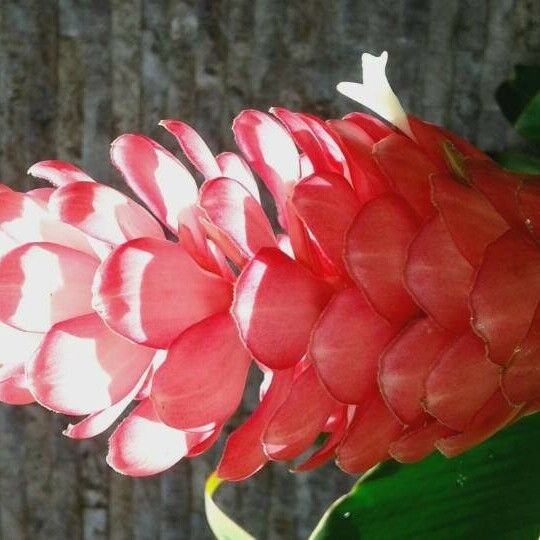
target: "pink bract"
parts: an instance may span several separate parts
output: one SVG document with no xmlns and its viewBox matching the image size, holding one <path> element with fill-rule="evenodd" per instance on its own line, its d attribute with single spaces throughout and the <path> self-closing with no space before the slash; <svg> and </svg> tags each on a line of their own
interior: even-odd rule
<svg viewBox="0 0 540 540">
<path fill-rule="evenodd" d="M 112 426 L 134 401 L 138 402 L 110 436 L 108 463 L 120 473 L 138 476 L 160 473 L 184 457 L 199 455 L 211 446 L 240 405 L 250 369 L 264 374 L 258 407 L 229 435 L 216 473 L 233 482 L 254 474 L 269 460 L 295 461 L 294 470 L 307 470 L 334 459 L 345 472 L 359 473 L 391 457 L 404 462 L 417 461 L 436 449 L 449 456 L 458 455 L 538 407 L 540 400 L 540 303 L 539 194 L 518 175 L 507 173 L 467 142 L 441 128 L 406 115 L 399 106 L 376 109 L 392 126 L 361 112 L 330 121 L 276 107 L 270 113 L 243 110 L 232 123 L 240 153 L 214 154 L 190 125 L 169 119 L 160 123 L 175 138 L 189 163 L 204 180 L 199 187 L 190 169 L 160 144 L 138 133 L 122 135 L 111 146 L 111 160 L 144 206 L 93 179 L 75 166 L 58 161 L 39 162 L 28 171 L 57 187 L 20 194 L 0 185 L 0 337 L 8 346 L 0 371 L 0 400 L 17 405 L 37 401 L 53 411 L 86 417 L 65 431 L 72 438 L 92 437 Z M 261 204 L 255 174 L 273 197 L 281 230 L 274 231 Z M 345 94 L 365 96 L 364 88 L 346 82 Z M 320 447 L 315 443 L 322 433 L 327 437 Z"/>
</svg>

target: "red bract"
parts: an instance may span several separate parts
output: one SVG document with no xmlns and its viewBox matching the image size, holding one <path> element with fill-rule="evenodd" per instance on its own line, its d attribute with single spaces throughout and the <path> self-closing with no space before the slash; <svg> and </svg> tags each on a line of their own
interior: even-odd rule
<svg viewBox="0 0 540 540">
<path fill-rule="evenodd" d="M 502 171 L 482 153 L 454 135 L 405 114 L 396 102 L 384 96 L 376 103 L 382 88 L 367 80 L 360 90 L 352 85 L 343 87 L 399 127 L 395 131 L 362 114 L 324 124 L 306 115 L 275 108 L 272 112 L 285 124 L 303 159 L 310 158 L 313 174 L 296 182 L 288 203 L 279 203 L 285 216 L 295 260 L 287 260 L 276 251 L 260 250 L 243 270 L 235 286 L 234 312 L 244 341 L 256 360 L 271 369 L 291 369 L 300 362 L 313 366 L 324 389 L 337 406 L 349 407 L 345 427 L 325 426 L 333 446 L 326 458 L 335 454 L 339 465 L 348 472 L 361 472 L 390 456 L 408 462 L 420 459 L 436 448 L 452 456 L 478 443 L 520 416 L 520 411 L 531 412 L 540 396 L 538 358 L 539 254 L 535 225 L 539 204 L 537 192 L 520 177 Z M 276 412 L 272 419 L 264 419 L 263 448 L 271 459 L 293 458 L 305 450 L 306 429 L 319 424 L 326 399 L 314 411 L 305 397 L 303 406 L 295 405 L 304 422 L 297 428 L 295 415 Z M 276 171 L 284 170 L 261 145 L 257 153 L 250 147 L 251 162 L 276 193 Z M 298 402 L 299 391 L 291 390 L 280 410 Z M 231 480 L 238 477 L 222 466 L 218 472 Z M 383 57 L 370 68 L 385 71 Z M 255 117 L 251 111 L 243 119 Z"/>
<path fill-rule="evenodd" d="M 217 472 L 223 479 L 240 480 L 252 475 L 269 460 L 299 460 L 293 469 L 308 470 L 334 458 L 346 472 L 362 472 L 391 456 L 403 462 L 417 461 L 436 449 L 451 457 L 465 451 L 517 419 L 536 410 L 540 401 L 540 253 L 538 242 L 540 196 L 536 185 L 502 170 L 485 155 L 455 135 L 405 114 L 384 76 L 386 57 L 364 57 L 365 83 L 342 83 L 339 89 L 373 109 L 393 126 L 361 112 L 327 122 L 308 114 L 273 108 L 270 114 L 252 110 L 241 112 L 232 126 L 242 156 L 228 152 L 215 156 L 191 126 L 170 119 L 160 123 L 175 137 L 188 160 L 205 179 L 199 190 L 188 168 L 156 142 L 141 135 L 123 135 L 112 144 L 111 159 L 135 193 L 175 240 L 167 240 L 160 223 L 143 207 L 68 164 L 49 161 L 35 165 L 30 172 L 53 182 L 58 188 L 19 194 L 0 186 L 0 332 L 16 351 L 0 370 L 0 400 L 23 404 L 34 399 L 55 411 L 88 416 L 65 432 L 75 438 L 90 437 L 110 427 L 134 399 L 140 402 L 111 435 L 108 462 L 118 471 L 132 475 L 154 474 L 210 448 L 240 403 L 251 362 L 264 374 L 260 402 L 249 418 L 229 435 Z M 263 212 L 252 168 L 273 195 L 282 231 L 276 235 Z M 322 433 L 327 438 L 320 447 L 314 443 Z"/>
</svg>

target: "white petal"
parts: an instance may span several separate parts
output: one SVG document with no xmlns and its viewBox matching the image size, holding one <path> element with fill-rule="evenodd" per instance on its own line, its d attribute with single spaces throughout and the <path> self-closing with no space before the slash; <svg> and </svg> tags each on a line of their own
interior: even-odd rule
<svg viewBox="0 0 540 540">
<path fill-rule="evenodd" d="M 344 95 L 360 103 L 391 123 L 413 139 L 413 135 L 408 122 L 406 113 L 390 85 L 386 76 L 385 70 L 388 57 L 388 53 L 385 51 L 377 57 L 367 53 L 362 54 L 362 61 L 363 83 L 342 82 L 337 85 L 337 90 Z"/>
</svg>

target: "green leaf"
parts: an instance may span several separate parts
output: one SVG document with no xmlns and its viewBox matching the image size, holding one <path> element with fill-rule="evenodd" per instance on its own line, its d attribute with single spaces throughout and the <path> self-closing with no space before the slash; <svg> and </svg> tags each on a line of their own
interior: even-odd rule
<svg viewBox="0 0 540 540">
<path fill-rule="evenodd" d="M 504 168 L 510 171 L 527 174 L 540 174 L 540 158 L 520 153 L 507 151 L 500 153 L 495 156 L 496 161 Z"/>
<path fill-rule="evenodd" d="M 382 540 L 404 539 L 427 540 L 473 539 L 536 540 L 540 536 L 540 413 L 526 418 L 461 456 L 450 460 L 436 453 L 417 464 L 401 465 L 393 461 L 387 462 L 359 481 L 351 492 L 334 503 L 312 534 L 311 540 L 349 539 Z"/>
<path fill-rule="evenodd" d="M 529 102 L 520 115 L 514 124 L 516 131 L 526 138 L 537 143 L 540 143 L 540 92 L 538 92 Z"/>
<path fill-rule="evenodd" d="M 527 66 L 519 65 L 515 67 L 515 73 L 513 77 L 500 85 L 496 92 L 496 98 L 504 114 L 522 136 L 536 142 L 540 142 L 540 67 L 536 66 Z"/>
<path fill-rule="evenodd" d="M 256 540 L 249 534 L 222 511 L 213 500 L 213 496 L 223 481 L 213 473 L 206 481 L 205 492 L 205 510 L 208 523 L 217 540 Z"/>
</svg>

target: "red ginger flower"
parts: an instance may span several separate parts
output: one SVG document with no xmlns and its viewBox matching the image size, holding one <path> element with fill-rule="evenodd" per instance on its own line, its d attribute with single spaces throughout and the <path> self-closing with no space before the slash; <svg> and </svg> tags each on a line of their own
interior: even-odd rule
<svg viewBox="0 0 540 540">
<path fill-rule="evenodd" d="M 536 359 L 540 279 L 538 275 L 538 191 L 518 177 L 499 170 L 484 154 L 450 133 L 405 115 L 384 76 L 385 55 L 364 58 L 364 85 L 342 83 L 340 89 L 365 103 L 402 131 L 395 130 L 370 116 L 358 113 L 328 123 L 310 115 L 273 108 L 273 117 L 257 111 L 243 111 L 232 126 L 241 151 L 273 195 L 284 234 L 276 238 L 259 204 L 257 188 L 246 162 L 229 152 L 215 158 L 196 132 L 181 122 L 164 121 L 163 126 L 176 136 L 187 157 L 206 179 L 198 195 L 192 176 L 170 153 L 146 137 L 126 134 L 113 144 L 112 159 L 135 192 L 170 231 L 178 234 L 179 244 L 165 240 L 155 221 L 138 205 L 66 164 L 41 163 L 32 171 L 64 185 L 52 195 L 49 209 L 60 222 L 62 247 L 68 226 L 101 250 L 115 249 L 97 269 L 94 263 L 80 287 L 65 273 L 68 294 L 58 295 L 42 325 L 22 328 L 47 333 L 40 350 L 26 365 L 31 390 L 40 402 L 58 411 L 91 415 L 68 431 L 73 436 L 90 436 L 108 427 L 134 398 L 143 400 L 112 435 L 108 460 L 120 472 L 137 475 L 159 473 L 185 455 L 196 455 L 210 446 L 239 402 L 250 362 L 246 347 L 265 374 L 260 406 L 229 438 L 217 474 L 235 481 L 255 473 L 268 459 L 291 460 L 309 449 L 321 431 L 330 433 L 324 444 L 296 469 L 310 469 L 336 456 L 345 471 L 360 472 L 391 456 L 402 461 L 414 461 L 437 449 L 454 456 L 537 407 L 540 385 Z M 0 316 L 10 326 L 35 319 L 24 312 L 26 299 L 45 298 L 51 287 L 33 286 L 26 255 L 30 238 L 0 261 L 14 269 L 0 285 L 0 293 L 12 303 Z M 86 309 L 93 279 L 92 310 L 73 319 L 62 300 L 69 297 Z M 71 361 L 76 350 L 86 371 L 74 370 Z M 242 270 L 237 280 L 224 257 Z M 99 382 L 88 393 L 84 383 L 91 378 Z"/>
<path fill-rule="evenodd" d="M 385 56 L 378 58 L 364 57 L 365 85 L 342 84 L 340 88 L 371 106 L 403 131 L 392 130 L 373 118 L 359 113 L 324 124 L 312 117 L 278 109 L 272 112 L 284 123 L 300 151 L 286 178 L 280 172 L 285 167 L 262 139 L 271 117 L 248 111 L 235 120 L 235 136 L 249 162 L 274 193 L 286 193 L 276 200 L 283 224 L 288 225 L 296 261 L 274 248 L 261 249 L 243 270 L 235 286 L 234 312 L 244 341 L 258 362 L 281 373 L 295 372 L 288 397 L 258 427 L 265 455 L 275 459 L 292 459 L 308 449 L 322 430 L 332 434 L 313 459 L 316 464 L 336 454 L 338 464 L 347 472 L 360 472 L 391 456 L 406 462 L 420 459 L 436 448 L 451 457 L 477 444 L 512 421 L 537 409 L 540 392 L 540 373 L 537 360 L 540 289 L 538 233 L 539 190 L 521 177 L 503 171 L 474 147 L 449 132 L 405 115 L 392 95 L 379 95 L 384 88 L 391 92 L 384 76 Z M 239 479 L 248 472 L 232 465 L 234 454 L 228 450 L 251 440 L 248 427 L 241 427 L 231 438 L 217 473 L 224 478 Z M 308 157 L 314 173 L 302 179 L 298 163 Z"/>
</svg>

